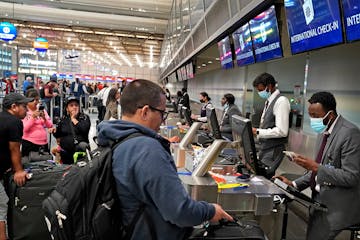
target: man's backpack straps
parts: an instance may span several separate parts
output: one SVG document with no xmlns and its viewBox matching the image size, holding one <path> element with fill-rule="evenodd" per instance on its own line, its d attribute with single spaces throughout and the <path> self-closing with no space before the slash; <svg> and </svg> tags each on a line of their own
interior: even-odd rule
<svg viewBox="0 0 360 240">
<path fill-rule="evenodd" d="M 145 211 L 146 205 L 142 203 L 128 226 L 125 227 L 125 231 L 126 233 L 124 239 L 126 240 L 131 239 L 132 234 L 139 219 L 144 212 L 144 217 L 146 222 L 148 225 L 150 231 L 151 237 L 152 240 L 153 240 L 157 239 L 155 230 L 154 225 L 150 218 L 148 213 Z M 138 137 L 141 136 L 146 136 L 140 132 L 136 132 L 131 134 L 124 138 L 119 139 L 113 143 L 112 144 L 112 151 L 114 151 L 118 145 L 132 138 Z"/>
</svg>

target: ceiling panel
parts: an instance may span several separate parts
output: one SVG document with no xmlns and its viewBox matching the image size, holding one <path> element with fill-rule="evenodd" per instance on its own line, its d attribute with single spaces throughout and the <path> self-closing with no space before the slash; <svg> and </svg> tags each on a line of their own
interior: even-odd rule
<svg viewBox="0 0 360 240">
<path fill-rule="evenodd" d="M 11 1 L 0 1 L 0 21 L 9 21 L 16 25 L 18 29 L 18 37 L 12 44 L 20 46 L 30 47 L 35 38 L 41 36 L 49 39 L 49 48 L 58 49 L 58 48 L 73 49 L 83 51 L 106 52 L 110 53 L 117 57 L 121 53 L 127 56 L 132 63 L 136 65 L 135 54 L 140 55 L 140 58 L 145 62 L 150 60 L 150 46 L 153 46 L 153 61 L 158 64 L 161 46 L 167 25 L 167 20 L 170 14 L 172 0 L 105 0 L 101 1 L 79 0 L 75 1 L 61 0 L 11 0 Z M 119 62 L 124 62 L 119 58 Z"/>
</svg>

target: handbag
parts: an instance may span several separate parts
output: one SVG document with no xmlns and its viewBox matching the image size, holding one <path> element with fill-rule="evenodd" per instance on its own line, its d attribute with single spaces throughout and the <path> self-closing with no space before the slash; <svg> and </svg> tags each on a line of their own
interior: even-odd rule
<svg viewBox="0 0 360 240">
<path fill-rule="evenodd" d="M 103 100 L 101 98 L 97 98 L 95 102 L 95 105 L 98 107 L 102 107 L 103 105 Z"/>
</svg>

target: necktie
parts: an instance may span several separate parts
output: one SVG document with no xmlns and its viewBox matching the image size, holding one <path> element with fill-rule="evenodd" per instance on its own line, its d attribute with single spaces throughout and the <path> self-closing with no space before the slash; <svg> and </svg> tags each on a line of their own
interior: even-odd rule
<svg viewBox="0 0 360 240">
<path fill-rule="evenodd" d="M 259 128 L 262 128 L 265 115 L 265 113 L 268 107 L 269 103 L 268 99 L 267 101 L 266 99 L 265 104 L 261 117 L 260 124 Z"/>
<path fill-rule="evenodd" d="M 321 143 L 319 151 L 316 158 L 316 163 L 320 164 L 322 159 L 323 154 L 325 146 L 326 146 L 327 140 L 330 134 L 324 134 L 323 136 L 322 143 Z M 313 192 L 314 190 L 315 192 L 315 188 L 316 184 L 315 181 L 316 173 L 314 172 L 312 172 L 310 180 L 310 186 Z"/>
<path fill-rule="evenodd" d="M 269 101 L 267 99 L 265 102 L 265 106 L 264 111 L 266 111 L 268 107 L 269 103 Z"/>
</svg>

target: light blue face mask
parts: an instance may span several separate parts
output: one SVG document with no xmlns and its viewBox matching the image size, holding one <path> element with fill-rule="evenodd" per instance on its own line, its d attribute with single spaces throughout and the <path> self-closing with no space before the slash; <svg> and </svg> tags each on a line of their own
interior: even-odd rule
<svg viewBox="0 0 360 240">
<path fill-rule="evenodd" d="M 271 93 L 267 91 L 267 87 L 265 90 L 261 91 L 258 92 L 259 96 L 264 99 L 268 99 L 271 95 Z"/>
<path fill-rule="evenodd" d="M 325 126 L 323 122 L 326 117 L 327 117 L 330 112 L 330 111 L 322 118 L 310 118 L 310 125 L 313 130 L 318 133 L 321 133 L 326 129 L 327 125 L 327 123 Z"/>
</svg>

